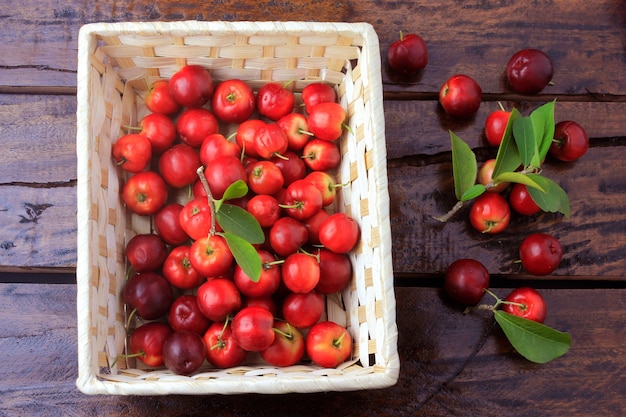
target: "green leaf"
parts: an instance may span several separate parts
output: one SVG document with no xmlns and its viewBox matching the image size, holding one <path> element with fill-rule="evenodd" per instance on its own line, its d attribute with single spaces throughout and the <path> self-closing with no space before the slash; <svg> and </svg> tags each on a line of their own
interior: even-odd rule
<svg viewBox="0 0 626 417">
<path fill-rule="evenodd" d="M 536 188 L 529 187 L 528 190 L 532 198 L 543 211 L 556 213 L 557 212 L 562 213 L 565 217 L 569 217 L 571 212 L 569 199 L 566 192 L 561 188 L 559 184 L 548 178 L 537 174 L 527 174 L 533 181 L 540 185 L 543 191 Z"/>
<path fill-rule="evenodd" d="M 242 180 L 237 180 L 228 186 L 223 195 L 222 199 L 226 201 L 228 200 L 240 198 L 246 196 L 249 190 L 247 184 Z"/>
<path fill-rule="evenodd" d="M 513 133 L 514 139 L 519 151 L 522 163 L 525 167 L 530 166 L 537 151 L 537 144 L 534 131 L 533 122 L 530 117 L 519 117 L 513 124 Z"/>
<path fill-rule="evenodd" d="M 247 211 L 241 207 L 225 203 L 217 213 L 216 220 L 225 232 L 230 233 L 242 238 L 248 242 L 254 244 L 259 244 L 264 242 L 265 238 L 264 232 L 256 219 Z"/>
<path fill-rule="evenodd" d="M 486 187 L 482 184 L 475 184 L 467 190 L 465 192 L 461 197 L 460 201 L 468 201 L 477 197 L 482 194 L 486 191 Z"/>
<path fill-rule="evenodd" d="M 476 156 L 468 145 L 460 138 L 451 131 L 450 132 L 452 152 L 453 174 L 456 199 L 461 200 L 466 191 L 473 187 L 476 181 L 477 173 L 477 165 Z"/>
<path fill-rule="evenodd" d="M 537 363 L 546 363 L 565 354 L 569 349 L 571 345 L 571 338 L 568 333 L 559 331 L 540 323 L 524 318 L 516 316 L 501 310 L 496 310 L 494 313 L 497 322 L 503 330 L 506 336 L 512 345 L 522 356 L 531 361 Z"/>
<path fill-rule="evenodd" d="M 526 185 L 530 187 L 536 188 L 542 191 L 545 191 L 534 179 L 527 174 L 524 174 L 520 172 L 502 172 L 498 177 L 493 179 L 496 182 L 506 182 L 521 183 Z"/>
<path fill-rule="evenodd" d="M 503 135 L 503 139 L 498 149 L 496 158 L 496 162 L 492 176 L 494 178 L 498 177 L 501 173 L 515 171 L 521 164 L 521 158 L 516 144 L 513 138 L 513 123 L 521 116 L 518 110 L 514 108 L 511 112 L 511 114 Z"/>
<path fill-rule="evenodd" d="M 223 195 L 221 199 L 214 200 L 215 207 L 215 211 L 219 212 L 224 202 L 225 201 L 229 200 L 243 197 L 247 194 L 249 189 L 246 183 L 242 180 L 237 180 L 228 186 Z"/>
<path fill-rule="evenodd" d="M 555 123 L 554 114 L 555 100 L 547 103 L 534 110 L 530 115 L 532 121 L 538 148 L 533 162 L 533 166 L 539 168 L 541 164 L 544 160 L 548 152 L 554 136 Z"/>
<path fill-rule="evenodd" d="M 262 262 L 257 250 L 246 240 L 234 234 L 227 232 L 221 234 L 225 239 L 234 257 L 236 262 L 246 275 L 254 282 L 258 282 L 262 271 Z"/>
</svg>

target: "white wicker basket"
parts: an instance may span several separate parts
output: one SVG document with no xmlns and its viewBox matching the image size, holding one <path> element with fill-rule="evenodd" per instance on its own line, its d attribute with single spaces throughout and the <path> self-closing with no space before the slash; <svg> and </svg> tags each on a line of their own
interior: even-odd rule
<svg viewBox="0 0 626 417">
<path fill-rule="evenodd" d="M 379 42 L 370 24 L 281 22 L 189 22 L 86 24 L 79 34 L 77 91 L 78 227 L 77 297 L 79 373 L 76 386 L 84 393 L 133 395 L 270 393 L 340 391 L 380 388 L 396 384 L 399 372 L 392 265 Z M 219 370 L 206 365 L 194 376 L 180 376 L 163 369 L 148 369 L 137 360 L 121 360 L 111 367 L 112 359 L 124 352 L 126 341 L 124 325 L 125 310 L 120 298 L 126 271 L 124 248 L 131 236 L 152 230 L 149 219 L 131 214 L 125 209 L 119 195 L 123 175 L 111 160 L 111 145 L 119 136 L 123 126 L 135 124 L 146 110 L 141 97 L 153 80 L 168 77 L 186 63 L 203 65 L 211 71 L 215 79 L 240 78 L 257 87 L 271 80 L 296 80 L 296 92 L 311 82 L 323 80 L 336 86 L 340 102 L 347 110 L 352 130 L 341 137 L 342 163 L 336 174 L 338 182 L 349 184 L 341 189 L 336 209 L 357 218 L 363 238 L 351 257 L 354 272 L 351 284 L 343 293 L 327 299 L 327 318 L 347 325 L 355 341 L 351 360 L 336 369 L 326 369 L 308 364 L 279 369 L 254 361 L 233 369 Z"/>
</svg>

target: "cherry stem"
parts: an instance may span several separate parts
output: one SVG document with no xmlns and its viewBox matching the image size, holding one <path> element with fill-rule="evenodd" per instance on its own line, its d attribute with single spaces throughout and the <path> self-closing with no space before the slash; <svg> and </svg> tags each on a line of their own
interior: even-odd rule
<svg viewBox="0 0 626 417">
<path fill-rule="evenodd" d="M 125 280 L 128 281 L 130 279 L 131 275 L 134 271 L 134 269 L 131 264 L 127 270 L 126 273 Z"/>
<path fill-rule="evenodd" d="M 296 79 L 294 78 L 295 79 L 291 79 L 282 85 L 283 88 L 286 88 L 290 86 L 290 85 L 295 83 Z"/>
<path fill-rule="evenodd" d="M 126 358 L 125 359 L 138 357 L 145 356 L 145 352 L 143 351 L 139 351 L 139 352 L 131 354 L 124 355 L 120 355 L 116 356 L 114 360 L 109 367 L 112 368 L 115 366 L 119 359 L 124 358 Z"/>
<path fill-rule="evenodd" d="M 319 249 L 317 254 L 312 253 L 307 251 L 301 247 L 297 250 L 299 250 L 299 252 L 303 253 L 316 259 L 319 264 L 320 261 L 320 256 Z"/>
<path fill-rule="evenodd" d="M 222 328 L 218 336 L 218 341 L 208 349 L 212 350 L 224 347 L 226 342 L 224 341 L 223 336 L 227 328 L 230 321 L 230 315 L 227 315 Z"/>
<path fill-rule="evenodd" d="M 266 270 L 270 268 L 271 266 L 280 265 L 286 262 L 285 261 L 284 259 L 277 259 L 279 260 L 264 262 L 262 265 L 262 267 Z"/>
<path fill-rule="evenodd" d="M 499 108 L 503 111 L 506 111 L 503 106 L 501 102 L 499 101 L 498 100 L 498 104 Z"/>
<path fill-rule="evenodd" d="M 433 218 L 441 222 L 446 222 L 455 214 L 461 209 L 463 205 L 463 201 L 458 201 L 452 209 L 442 216 L 433 216 Z"/>
<path fill-rule="evenodd" d="M 288 333 L 274 327 L 273 330 L 274 332 L 279 334 L 287 338 L 288 339 L 293 339 L 293 331 L 291 330 L 291 326 L 289 323 L 285 322 L 289 330 L 288 329 Z"/>
<path fill-rule="evenodd" d="M 349 124 L 343 123 L 342 122 L 342 127 L 346 129 L 347 131 L 353 135 L 355 135 L 355 133 L 351 126 L 347 125 Z"/>
<path fill-rule="evenodd" d="M 495 225 L 495 222 L 487 222 L 488 227 L 480 233 L 489 234 Z"/>
<path fill-rule="evenodd" d="M 134 308 L 129 315 L 125 325 L 126 333 L 129 334 L 130 330 L 130 325 L 131 321 L 134 317 L 138 309 Z"/>
<path fill-rule="evenodd" d="M 207 195 L 208 202 L 211 212 L 211 221 L 210 236 L 214 236 L 216 232 L 216 212 L 215 203 L 208 183 L 205 175 L 204 174 L 204 166 L 202 165 L 197 169 L 197 173 L 199 177 L 203 187 Z"/>
<path fill-rule="evenodd" d="M 333 346 L 335 347 L 339 347 L 341 344 L 346 334 L 345 332 L 343 333 L 342 333 L 340 337 L 336 339 L 333 340 Z"/>
<path fill-rule="evenodd" d="M 136 126 L 134 126 L 123 124 L 122 127 L 131 131 L 141 131 L 142 129 L 142 127 Z"/>
<path fill-rule="evenodd" d="M 237 131 L 235 130 L 234 132 L 229 135 L 228 136 L 226 139 L 227 141 L 232 142 L 232 139 L 237 137 Z"/>
</svg>

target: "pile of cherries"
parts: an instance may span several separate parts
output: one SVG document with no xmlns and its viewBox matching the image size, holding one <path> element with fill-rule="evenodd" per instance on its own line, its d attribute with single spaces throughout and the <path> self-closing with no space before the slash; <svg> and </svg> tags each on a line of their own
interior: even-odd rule
<svg viewBox="0 0 626 417">
<path fill-rule="evenodd" d="M 470 211 L 470 224 L 478 231 L 491 234 L 500 233 L 508 226 L 512 210 L 524 216 L 534 215 L 541 210 L 532 198 L 525 184 L 500 183 L 492 187 L 473 201 Z M 541 50 L 530 48 L 517 51 L 506 64 L 505 74 L 508 85 L 513 92 L 528 95 L 537 94 L 551 83 L 554 71 L 550 57 Z M 473 306 L 479 303 L 489 288 L 489 274 L 485 266 L 475 259 L 468 258 L 455 260 L 447 269 L 444 282 L 444 291 L 450 299 L 464 306 Z M 439 92 L 439 102 L 445 113 L 455 118 L 466 119 L 472 117 L 479 109 L 482 99 L 481 86 L 467 74 L 454 74 L 442 85 Z M 543 233 L 533 233 L 525 238 L 519 249 L 520 260 L 524 270 L 533 275 L 548 275 L 558 267 L 563 253 L 561 245 L 554 236 Z M 415 75 L 426 67 L 428 60 L 428 53 L 425 41 L 417 34 L 403 35 L 401 32 L 400 39 L 391 44 L 387 56 L 388 63 L 392 71 L 404 75 Z M 588 151 L 589 139 L 583 127 L 575 121 L 565 120 L 555 124 L 554 139 L 548 152 L 556 159 L 567 162 L 577 160 Z M 513 290 L 501 305 L 506 312 L 542 323 L 546 315 L 546 305 L 544 299 L 535 289 L 524 287 Z M 484 128 L 485 139 L 490 146 L 498 147 L 502 140 L 511 112 L 501 107 L 488 115 Z M 496 159 L 485 160 L 478 173 L 477 181 L 485 185 L 493 185 L 492 176 Z M 503 196 L 504 190 L 508 190 L 508 199 Z"/>
<path fill-rule="evenodd" d="M 307 85 L 301 93 L 303 103 L 298 105 L 289 84 L 267 83 L 256 92 L 245 82 L 234 78 L 215 83 L 209 71 L 198 65 L 186 65 L 169 78 L 156 81 L 144 97 L 149 114 L 141 119 L 139 132 L 124 134 L 111 147 L 115 162 L 127 175 L 120 194 L 128 210 L 142 216 L 151 216 L 154 232 L 135 235 L 126 245 L 125 254 L 130 266 L 122 297 L 130 312 L 127 324 L 129 336 L 128 352 L 122 357 L 136 356 L 149 367 L 165 367 L 182 376 L 196 373 L 205 361 L 223 369 L 244 363 L 251 351 L 257 354 L 272 366 L 289 366 L 307 359 L 322 367 L 334 367 L 350 358 L 353 340 L 345 327 L 325 319 L 325 296 L 345 289 L 353 274 L 348 255 L 360 241 L 359 223 L 346 214 L 332 210 L 338 187 L 331 172 L 340 164 L 341 156 L 337 141 L 346 127 L 347 115 L 331 86 L 320 82 Z M 244 196 L 230 199 L 228 203 L 248 211 L 263 230 L 265 242 L 252 245 L 263 265 L 258 280 L 250 277 L 236 260 L 217 220 L 215 205 L 235 182 L 248 188 Z"/>
</svg>

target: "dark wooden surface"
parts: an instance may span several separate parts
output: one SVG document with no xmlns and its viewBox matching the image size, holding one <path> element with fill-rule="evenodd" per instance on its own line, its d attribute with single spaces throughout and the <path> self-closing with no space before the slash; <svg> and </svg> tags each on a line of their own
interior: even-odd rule
<svg viewBox="0 0 626 417">
<path fill-rule="evenodd" d="M 228 416 L 295 415 L 554 416 L 621 416 L 626 408 L 626 170 L 626 3 L 622 1 L 406 1 L 402 2 L 350 1 L 255 2 L 249 1 L 73 1 L 9 0 L 0 5 L 0 135 L 0 282 L 0 415 L 223 415 Z M 188 20 L 271 20 L 368 21 L 379 34 L 383 62 L 384 100 L 401 369 L 398 384 L 389 389 L 362 392 L 272 396 L 151 397 L 90 397 L 79 393 L 74 384 L 77 375 L 74 267 L 76 263 L 76 201 L 75 106 L 77 34 L 81 24 L 100 21 Z M 578 120 L 592 137 L 588 155 L 572 165 L 548 160 L 545 171 L 568 191 L 572 205 L 571 219 L 547 213 L 527 219 L 515 215 L 508 231 L 492 237 L 473 233 L 464 210 L 445 226 L 430 219 L 453 206 L 448 128 L 454 130 L 473 147 L 481 161 L 493 156 L 494 150 L 487 147 L 481 132 L 485 117 L 501 103 L 525 112 L 556 97 L 556 118 Z M 494 290 L 503 297 L 514 286 L 529 284 L 539 287 L 549 303 L 547 324 L 572 334 L 573 346 L 565 356 L 545 365 L 530 364 L 515 353 L 488 314 L 463 315 L 459 309 L 444 302 L 439 293 L 443 271 L 450 262 L 461 257 L 477 257 L 494 273 Z M 507 57 L 523 47 L 538 47 L 548 52 L 555 63 L 554 84 L 533 98 L 510 93 L 502 76 Z M 515 262 L 518 243 L 531 229 L 557 234 L 566 249 L 563 262 L 554 274 L 540 279 L 527 276 Z M 435 95 L 446 78 L 461 71 L 478 79 L 486 99 L 475 118 L 462 124 L 441 114 Z M 402 80 L 387 70 L 385 55 L 388 46 L 401 31 L 421 33 L 429 45 L 429 66 L 416 78 Z"/>
</svg>

